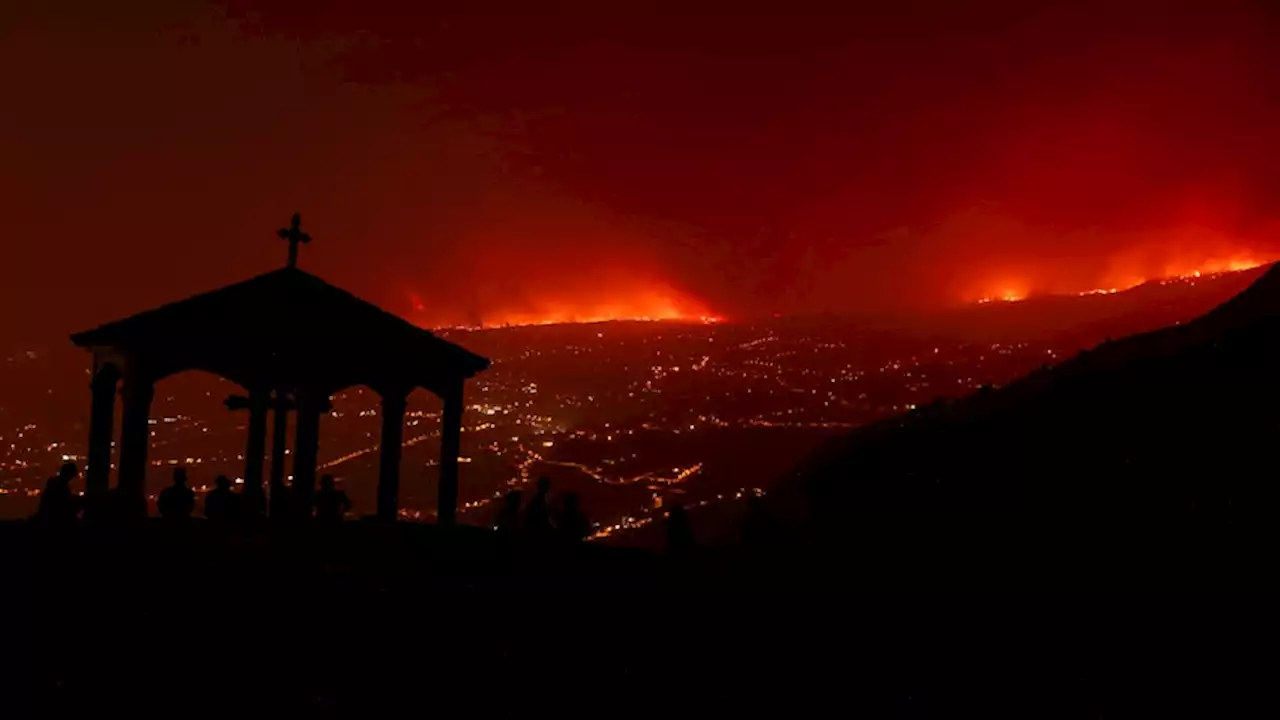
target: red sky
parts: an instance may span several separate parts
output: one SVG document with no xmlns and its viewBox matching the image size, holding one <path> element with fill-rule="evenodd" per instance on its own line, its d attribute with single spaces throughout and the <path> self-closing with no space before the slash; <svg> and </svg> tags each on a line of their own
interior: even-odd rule
<svg viewBox="0 0 1280 720">
<path fill-rule="evenodd" d="M 1016 282 L 1038 291 L 1083 289 L 1227 256 L 1280 257 L 1280 17 L 1263 2 L 873 2 L 806 8 L 804 3 L 457 3 L 463 10 L 410 10 L 405 2 L 275 2 L 167 0 L 10 0 L 0 5 L 0 228 L 0 335 L 15 342 L 49 338 L 278 266 L 286 253 L 273 231 L 299 209 L 316 241 L 303 251 L 303 266 L 397 312 L 429 320 L 662 304 L 654 296 L 730 317 L 757 313 L 944 305 Z"/>
</svg>

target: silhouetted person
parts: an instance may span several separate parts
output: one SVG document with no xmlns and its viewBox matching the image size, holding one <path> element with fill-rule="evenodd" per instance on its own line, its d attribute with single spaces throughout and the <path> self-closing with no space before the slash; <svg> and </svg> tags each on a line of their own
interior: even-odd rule
<svg viewBox="0 0 1280 720">
<path fill-rule="evenodd" d="M 581 509 L 580 498 L 576 492 L 565 493 L 561 514 L 557 526 L 557 532 L 563 540 L 573 543 L 584 541 L 590 534 L 590 523 L 585 514 Z"/>
<path fill-rule="evenodd" d="M 169 520 L 185 520 L 190 518 L 195 506 L 195 494 L 187 484 L 187 474 L 185 468 L 176 468 L 173 474 L 173 484 L 162 491 L 157 502 L 158 509 L 162 517 Z"/>
<path fill-rule="evenodd" d="M 673 554 L 680 555 L 686 554 L 692 549 L 694 542 L 692 530 L 687 512 L 683 506 L 677 505 L 669 509 L 666 525 L 666 531 L 667 551 Z"/>
<path fill-rule="evenodd" d="M 334 477 L 330 475 L 323 475 L 320 482 L 320 488 L 315 497 L 316 515 L 317 521 L 332 524 L 341 522 L 345 513 L 352 509 L 352 504 L 347 495 L 344 491 L 336 489 Z"/>
<path fill-rule="evenodd" d="M 80 508 L 79 498 L 71 492 L 70 484 L 78 474 L 78 469 L 74 462 L 67 462 L 62 465 L 57 475 L 49 478 L 42 492 L 36 516 L 40 521 L 58 524 L 73 523 Z"/>
<path fill-rule="evenodd" d="M 519 490 L 514 490 L 509 492 L 504 496 L 503 503 L 496 520 L 496 527 L 497 531 L 509 537 L 515 534 L 519 527 L 520 511 L 523 498 L 523 492 Z"/>
<path fill-rule="evenodd" d="M 223 475 L 219 475 L 215 480 L 215 489 L 209 492 L 204 499 L 204 515 L 209 521 L 224 524 L 232 523 L 240 518 L 242 511 L 242 497 L 234 491 L 230 479 Z"/>
<path fill-rule="evenodd" d="M 540 477 L 537 483 L 537 492 L 525 508 L 524 519 L 524 528 L 531 535 L 537 537 L 546 537 L 552 530 L 549 496 L 550 488 L 550 479 L 546 477 Z"/>
</svg>

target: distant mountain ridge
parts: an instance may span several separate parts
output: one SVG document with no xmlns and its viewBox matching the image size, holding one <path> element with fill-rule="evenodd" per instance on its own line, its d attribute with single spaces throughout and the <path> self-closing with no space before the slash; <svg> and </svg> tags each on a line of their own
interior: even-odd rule
<svg viewBox="0 0 1280 720">
<path fill-rule="evenodd" d="M 1240 293 L 1261 277 L 1270 265 L 1248 270 L 1220 273 L 1198 277 L 1155 280 L 1112 293 L 1061 294 L 1037 295 L 1015 302 L 997 301 L 954 310 L 930 319 L 938 332 L 996 341 L 1046 340 L 1074 346 L 1090 345 L 1110 337 L 1117 337 L 1155 329 L 1200 316 Z"/>
</svg>

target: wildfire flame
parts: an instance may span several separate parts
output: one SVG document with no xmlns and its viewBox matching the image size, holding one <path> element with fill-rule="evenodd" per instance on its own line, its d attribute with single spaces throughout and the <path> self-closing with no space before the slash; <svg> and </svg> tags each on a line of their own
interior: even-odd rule
<svg viewBox="0 0 1280 720">
<path fill-rule="evenodd" d="M 1074 294 L 1080 296 L 1115 294 L 1149 282 L 1193 281 L 1198 278 L 1226 273 L 1246 271 L 1260 267 L 1272 261 L 1238 256 L 1227 259 L 1217 259 L 1193 265 L 1182 263 L 1171 263 L 1166 265 L 1164 274 L 1156 277 L 1144 277 L 1133 275 L 1127 275 L 1121 280 L 1107 286 L 1075 291 Z M 1033 294 L 1026 288 L 1029 284 L 1006 282 L 999 290 L 985 295 L 975 300 L 979 304 L 986 304 L 996 302 L 1019 302 Z"/>
<path fill-rule="evenodd" d="M 700 303 L 677 293 L 658 288 L 639 291 L 634 290 L 603 299 L 589 298 L 558 298 L 524 303 L 522 307 L 488 309 L 475 315 L 468 321 L 419 318 L 421 324 L 437 329 L 475 329 L 479 327 L 497 327 L 566 324 L 580 324 L 619 321 L 653 322 L 666 321 L 709 323 L 721 322 L 722 318 L 712 313 Z M 425 309 L 420 299 L 410 295 L 415 312 L 421 315 Z"/>
<path fill-rule="evenodd" d="M 1026 299 L 1027 295 L 1025 291 L 1007 289 L 994 296 L 986 296 L 981 298 L 976 302 L 983 304 L 994 302 L 1018 302 Z"/>
</svg>

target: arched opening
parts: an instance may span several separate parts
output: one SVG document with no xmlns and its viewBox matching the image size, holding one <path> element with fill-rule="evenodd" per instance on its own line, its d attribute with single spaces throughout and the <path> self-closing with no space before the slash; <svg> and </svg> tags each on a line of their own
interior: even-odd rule
<svg viewBox="0 0 1280 720">
<path fill-rule="evenodd" d="M 243 494 L 246 471 L 246 443 L 251 418 L 248 409 L 234 410 L 227 408 L 228 397 L 248 395 L 244 387 L 212 373 L 201 370 L 189 370 L 166 376 L 154 384 L 148 422 L 145 482 L 148 510 L 154 514 L 159 493 L 172 483 L 174 469 L 185 467 L 190 485 L 197 495 L 197 508 L 203 495 L 213 488 L 216 476 L 226 475 Z"/>
<path fill-rule="evenodd" d="M 321 415 L 320 432 L 320 454 L 317 464 L 317 478 L 328 474 L 334 477 L 338 488 L 345 492 L 353 505 L 352 513 L 357 516 L 375 515 L 377 505 L 381 455 L 380 451 L 383 417 L 380 394 L 366 385 L 354 385 L 334 393 L 330 398 L 331 410 Z"/>
<path fill-rule="evenodd" d="M 466 399 L 458 462 L 458 488 L 457 521 L 463 524 L 489 526 L 495 521 L 501 498 L 509 491 L 521 488 L 527 479 L 522 475 L 522 468 L 512 465 L 504 454 L 491 451 L 499 445 L 503 422 L 495 415 L 503 411 L 480 400 L 480 395 Z M 444 400 L 427 389 L 418 389 L 409 395 L 404 463 L 407 470 L 402 490 L 402 518 L 434 520 L 437 514 L 442 466 L 441 459 Z"/>
<path fill-rule="evenodd" d="M 432 520 L 436 518 L 438 506 L 440 458 L 440 444 L 443 403 L 439 397 L 426 389 L 417 388 L 407 396 L 399 514 L 401 519 L 414 520 Z"/>
<path fill-rule="evenodd" d="M 418 388 L 406 393 L 354 384 L 330 396 L 331 411 L 322 416 L 320 433 L 322 453 L 317 463 L 317 476 L 331 475 L 352 501 L 357 515 L 375 516 L 382 520 L 434 521 L 439 519 L 442 479 L 450 469 L 441 461 L 442 449 L 447 443 L 446 402 L 432 391 Z M 456 478 L 458 464 L 468 467 L 468 482 L 459 508 L 464 511 L 476 501 L 502 495 L 473 486 L 469 470 L 473 460 L 464 449 L 458 449 L 458 462 L 454 463 L 454 487 L 459 488 Z M 505 486 L 506 474 L 494 473 L 494 487 Z"/>
<path fill-rule="evenodd" d="M 375 516 L 384 521 L 429 519 L 437 516 L 439 450 L 442 434 L 443 402 L 430 392 L 420 389 L 408 392 L 357 384 L 336 392 L 330 397 L 331 409 L 321 420 L 321 455 L 317 464 L 317 476 L 331 475 L 352 502 L 356 515 Z"/>
</svg>

